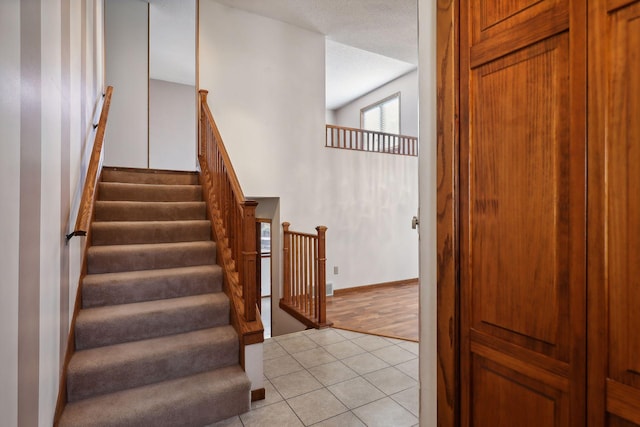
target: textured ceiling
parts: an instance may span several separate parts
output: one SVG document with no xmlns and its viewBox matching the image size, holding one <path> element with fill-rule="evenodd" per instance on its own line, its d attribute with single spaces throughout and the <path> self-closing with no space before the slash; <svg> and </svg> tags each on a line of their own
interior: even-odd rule
<svg viewBox="0 0 640 427">
<path fill-rule="evenodd" d="M 334 109 L 416 68 L 417 64 L 417 0 L 214 0 L 221 4 L 278 20 L 326 35 L 327 39 L 327 67 L 326 74 L 327 108 Z"/>
<path fill-rule="evenodd" d="M 327 40 L 326 45 L 326 108 L 332 110 L 336 109 L 382 85 L 416 68 L 415 65 L 385 56 L 366 51 L 350 46 Z"/>
<path fill-rule="evenodd" d="M 215 0 L 219 3 L 285 22 L 326 35 L 329 40 L 417 65 L 417 0 Z"/>
</svg>

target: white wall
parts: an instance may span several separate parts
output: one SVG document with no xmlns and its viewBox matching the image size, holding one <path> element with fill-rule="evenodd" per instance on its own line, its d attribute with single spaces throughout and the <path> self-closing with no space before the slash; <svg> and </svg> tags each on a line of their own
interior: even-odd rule
<svg viewBox="0 0 640 427">
<path fill-rule="evenodd" d="M 160 80 L 150 79 L 149 87 L 149 167 L 156 169 L 185 170 L 191 171 L 195 170 L 196 162 L 196 90 L 195 86 L 181 84 Z"/>
<path fill-rule="evenodd" d="M 106 85 L 114 86 L 114 94 L 110 111 L 108 133 L 109 142 L 104 149 L 105 155 L 104 164 L 110 166 L 133 167 L 144 168 L 148 167 L 148 3 L 142 0 L 107 0 L 105 4 Z"/>
<path fill-rule="evenodd" d="M 0 269 L 3 273 L 0 289 L 0 327 L 3 343 L 0 347 L 0 382 L 3 388 L 0 398 L 2 425 L 48 426 L 52 424 L 58 389 L 60 369 L 67 343 L 70 319 L 70 300 L 75 299 L 80 269 L 80 254 L 84 239 L 75 238 L 67 244 L 64 236 L 74 191 L 81 177 L 81 154 L 91 149 L 93 131 L 91 126 L 93 113 L 103 87 L 103 73 L 101 20 L 103 16 L 102 0 L 81 0 L 73 3 L 63 0 L 45 0 L 30 2 L 8 0 L 0 3 L 0 73 L 0 140 L 0 199 L 4 200 L 0 214 L 0 236 L 3 246 Z"/>
<path fill-rule="evenodd" d="M 416 69 L 382 86 L 338 109 L 333 111 L 334 115 L 334 124 L 347 127 L 360 128 L 360 110 L 365 107 L 369 106 L 399 92 L 400 92 L 400 114 L 401 118 L 400 127 L 400 133 L 409 136 L 418 136 L 418 73 Z M 417 180 L 417 169 L 415 175 Z"/>
<path fill-rule="evenodd" d="M 277 21 L 223 6 L 211 0 L 200 0 L 200 87 L 209 90 L 209 103 L 245 193 L 258 197 L 280 197 L 280 220 L 291 222 L 293 230 L 312 232 L 317 225 L 327 225 L 327 280 L 333 282 L 336 289 L 417 277 L 417 235 L 410 227 L 410 220 L 417 210 L 417 158 L 325 148 L 324 36 Z M 333 275 L 333 266 L 339 267 L 339 275 Z"/>
<path fill-rule="evenodd" d="M 21 91 L 20 58 L 20 0 L 8 0 L 0 3 L 0 37 L 3 41 L 0 46 L 0 113 L 0 155 L 0 198 L 4 207 L 0 210 L 0 240 L 4 243 L 3 255 L 0 259 L 0 271 L 2 271 L 2 284 L 0 288 L 0 335 L 4 343 L 0 347 L 0 382 L 5 391 L 0 396 L 0 412 L 5 423 L 12 426 L 17 425 L 18 415 L 18 326 L 19 274 L 19 255 L 18 246 L 20 241 L 18 224 L 20 219 L 20 142 L 21 105 L 20 98 Z"/>
</svg>

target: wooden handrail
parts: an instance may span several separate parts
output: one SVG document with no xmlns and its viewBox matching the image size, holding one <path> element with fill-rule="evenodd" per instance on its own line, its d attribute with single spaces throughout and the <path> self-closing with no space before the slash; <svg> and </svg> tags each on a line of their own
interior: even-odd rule
<svg viewBox="0 0 640 427">
<path fill-rule="evenodd" d="M 332 323 L 326 320 L 326 233 L 327 227 L 323 226 L 316 227 L 317 235 L 291 231 L 289 222 L 284 222 L 283 227 L 283 297 L 279 304 L 281 308 L 309 327 L 320 328 L 331 326 Z"/>
<path fill-rule="evenodd" d="M 355 128 L 345 127 L 326 124 L 326 147 L 362 151 L 412 156 L 418 156 L 418 138 L 410 136 L 373 131 Z"/>
<path fill-rule="evenodd" d="M 67 240 L 74 236 L 85 236 L 89 229 L 92 220 L 95 197 L 96 187 L 100 174 L 102 151 L 112 94 L 113 90 L 113 86 L 108 86 L 104 96 L 105 97 L 102 108 L 98 124 L 95 138 L 86 176 L 74 229 L 67 237 Z"/>
<path fill-rule="evenodd" d="M 263 341 L 263 327 L 260 318 L 257 314 L 257 264 L 258 260 L 255 213 L 257 202 L 245 198 L 220 134 L 207 103 L 208 90 L 200 90 L 200 107 L 199 150 L 198 157 L 201 171 L 200 178 L 208 209 L 208 214 L 212 222 L 212 229 L 216 243 L 218 264 L 222 265 L 224 277 L 224 289 L 231 301 L 231 320 L 240 338 L 242 346 Z"/>
</svg>

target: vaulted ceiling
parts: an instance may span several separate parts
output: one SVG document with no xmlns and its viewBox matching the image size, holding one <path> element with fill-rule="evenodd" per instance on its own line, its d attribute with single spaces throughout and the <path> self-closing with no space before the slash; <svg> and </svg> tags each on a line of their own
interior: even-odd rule
<svg viewBox="0 0 640 427">
<path fill-rule="evenodd" d="M 326 35 L 327 40 L 326 63 L 326 75 L 327 109 L 334 109 L 416 68 L 418 63 L 417 34 L 417 0 L 214 0 L 221 4 L 278 20 Z"/>
<path fill-rule="evenodd" d="M 288 23 L 326 36 L 326 105 L 328 109 L 336 109 L 386 83 L 417 68 L 417 0 L 213 0 L 225 5 Z M 151 77 L 193 85 L 194 71 L 175 64 L 193 64 L 195 60 L 184 55 L 191 54 L 182 47 L 189 44 L 181 39 L 193 36 L 193 4 L 191 0 L 146 0 L 157 10 L 153 15 L 152 28 L 163 29 L 152 34 L 154 39 L 160 40 L 151 46 L 152 74 L 159 71 Z"/>
</svg>

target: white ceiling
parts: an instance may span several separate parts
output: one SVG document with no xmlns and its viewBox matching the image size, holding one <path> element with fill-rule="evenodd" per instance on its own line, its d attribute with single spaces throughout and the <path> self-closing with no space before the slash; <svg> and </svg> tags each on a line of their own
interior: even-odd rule
<svg viewBox="0 0 640 427">
<path fill-rule="evenodd" d="M 326 35 L 326 107 L 333 110 L 410 71 L 417 67 L 417 0 L 214 0 L 219 3 L 278 20 Z M 157 79 L 193 85 L 195 81 L 195 47 L 195 4 L 193 0 L 146 0 L 151 4 L 150 27 L 150 77 Z"/>
<path fill-rule="evenodd" d="M 335 109 L 408 72 L 417 67 L 417 0 L 214 0 L 221 4 L 278 20 L 326 35 L 327 39 L 326 56 L 326 103 L 328 109 Z"/>
</svg>

